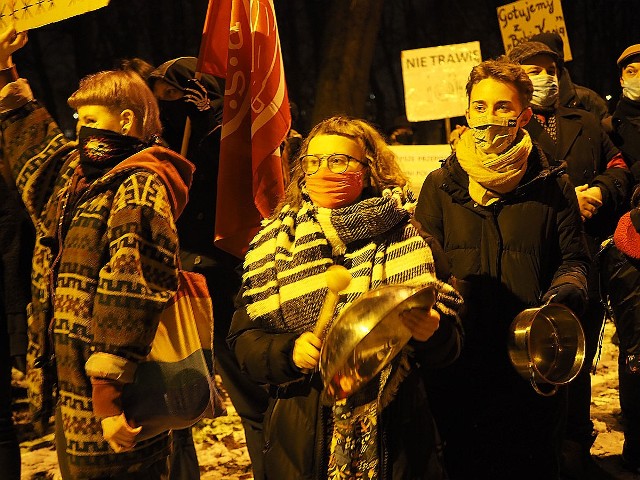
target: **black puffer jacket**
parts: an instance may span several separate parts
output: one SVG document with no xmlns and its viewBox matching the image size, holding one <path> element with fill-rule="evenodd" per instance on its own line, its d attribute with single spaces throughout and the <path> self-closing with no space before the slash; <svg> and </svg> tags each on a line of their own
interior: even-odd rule
<svg viewBox="0 0 640 480">
<path fill-rule="evenodd" d="M 516 189 L 491 206 L 483 207 L 472 200 L 468 192 L 469 178 L 454 155 L 446 160 L 443 167 L 429 174 L 422 188 L 415 215 L 426 231 L 441 243 L 449 259 L 453 273 L 465 286 L 461 290 L 467 307 L 461 316 L 465 335 L 465 345 L 459 358 L 451 366 L 424 374 L 432 410 L 445 446 L 445 465 L 452 479 L 493 479 L 497 478 L 548 479 L 557 477 L 557 452 L 553 446 L 559 443 L 566 390 L 561 387 L 556 395 L 548 397 L 539 396 L 511 364 L 508 349 L 509 328 L 515 316 L 526 308 L 540 305 L 542 297 L 551 286 L 567 284 L 567 288 L 586 296 L 586 271 L 589 260 L 574 190 L 560 170 L 550 170 L 537 147 L 529 156 L 527 171 Z"/>
<path fill-rule="evenodd" d="M 604 301 L 608 306 L 609 314 L 613 317 L 619 337 L 621 354 L 628 355 L 640 356 L 640 260 L 627 256 L 618 249 L 612 239 L 608 239 L 604 244 L 598 255 L 600 269 L 601 293 Z"/>
<path fill-rule="evenodd" d="M 491 207 L 482 207 L 471 199 L 468 192 L 468 176 L 454 155 L 445 161 L 443 167 L 431 173 L 423 185 L 415 215 L 424 228 L 442 245 L 450 261 L 453 275 L 467 284 L 469 293 L 465 298 L 467 313 L 463 319 L 466 349 L 480 348 L 495 361 L 497 379 L 505 369 L 511 370 L 506 349 L 507 330 L 515 315 L 526 308 L 539 305 L 542 297 L 553 284 L 571 283 L 582 289 L 586 288 L 585 276 L 589 260 L 574 190 L 560 169 L 550 170 L 542 153 L 536 147 L 529 158 L 528 169 L 519 187 Z M 489 338 L 491 346 L 483 342 Z"/>
</svg>

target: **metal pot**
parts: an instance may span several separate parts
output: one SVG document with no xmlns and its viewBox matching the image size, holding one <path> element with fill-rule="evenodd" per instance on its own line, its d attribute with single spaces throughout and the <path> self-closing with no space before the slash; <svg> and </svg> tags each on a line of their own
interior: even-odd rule
<svg viewBox="0 0 640 480">
<path fill-rule="evenodd" d="M 550 303 L 541 307 L 527 309 L 519 313 L 511 324 L 508 347 L 511 361 L 516 369 L 532 386 L 537 393 L 544 396 L 550 396 L 556 393 L 559 385 L 567 384 L 577 376 L 584 362 L 585 350 L 585 336 L 580 322 L 570 309 L 560 304 Z M 548 391 L 541 390 L 539 384 L 549 384 L 554 386 Z"/>
<path fill-rule="evenodd" d="M 342 312 L 328 331 L 321 350 L 320 371 L 325 387 L 323 399 L 328 402 L 343 399 L 353 394 L 379 373 L 402 349 L 411 337 L 411 332 L 405 326 L 400 317 L 402 313 L 413 308 L 430 309 L 436 301 L 436 291 L 433 286 L 423 287 L 415 287 L 403 285 L 388 285 L 366 292 Z"/>
</svg>

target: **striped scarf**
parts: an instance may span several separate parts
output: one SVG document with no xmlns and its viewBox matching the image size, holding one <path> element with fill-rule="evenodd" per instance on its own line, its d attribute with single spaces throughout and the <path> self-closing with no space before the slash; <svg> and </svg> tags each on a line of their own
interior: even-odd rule
<svg viewBox="0 0 640 480">
<path fill-rule="evenodd" d="M 363 293 L 386 284 L 435 285 L 439 292 L 437 305 L 443 313 L 454 315 L 460 302 L 459 297 L 452 287 L 437 280 L 431 251 L 425 241 L 409 221 L 414 204 L 412 199 L 405 200 L 400 189 L 384 190 L 382 197 L 370 198 L 340 209 L 328 209 L 315 206 L 303 192 L 303 203 L 299 211 L 285 206 L 276 217 L 266 222 L 259 234 L 255 237 L 245 258 L 243 279 L 245 287 L 243 294 L 251 320 L 260 320 L 271 332 L 301 332 L 313 330 L 328 290 L 324 274 L 329 266 L 337 262 L 346 267 L 352 275 L 352 282 L 341 294 L 335 316 Z"/>
</svg>

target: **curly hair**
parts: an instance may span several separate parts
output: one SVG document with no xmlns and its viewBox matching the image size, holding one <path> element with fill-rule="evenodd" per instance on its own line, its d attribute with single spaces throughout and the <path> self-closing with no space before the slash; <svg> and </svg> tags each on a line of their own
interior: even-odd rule
<svg viewBox="0 0 640 480">
<path fill-rule="evenodd" d="M 275 210 L 274 215 L 280 212 L 283 206 L 288 205 L 297 210 L 302 204 L 302 187 L 305 181 L 305 175 L 298 160 L 307 153 L 310 141 L 315 137 L 321 135 L 339 135 L 350 139 L 358 143 L 364 151 L 368 169 L 365 182 L 366 187 L 363 192 L 363 197 L 367 198 L 381 195 L 383 190 L 396 187 L 404 188 L 408 182 L 406 177 L 399 167 L 395 155 L 388 146 L 383 137 L 375 127 L 364 120 L 346 116 L 332 116 L 316 125 L 302 143 L 298 151 L 293 165 L 291 179 L 287 187 L 284 198 Z"/>
<path fill-rule="evenodd" d="M 533 86 L 531 81 L 520 65 L 512 62 L 511 63 L 506 56 L 502 56 L 495 60 L 486 60 L 472 68 L 466 87 L 466 93 L 469 100 L 473 86 L 485 79 L 491 78 L 497 81 L 514 85 L 518 92 L 523 108 L 529 107 L 533 93 Z"/>
<path fill-rule="evenodd" d="M 68 104 L 76 110 L 80 107 L 90 105 L 99 105 L 107 108 L 115 113 L 119 113 L 126 109 L 134 111 L 134 120 L 142 135 L 142 140 L 150 141 L 161 134 L 162 128 L 157 101 L 147 85 L 138 74 L 129 70 L 115 70 L 113 71 L 103 71 L 84 77 L 80 82 L 79 88 L 68 98 Z"/>
</svg>

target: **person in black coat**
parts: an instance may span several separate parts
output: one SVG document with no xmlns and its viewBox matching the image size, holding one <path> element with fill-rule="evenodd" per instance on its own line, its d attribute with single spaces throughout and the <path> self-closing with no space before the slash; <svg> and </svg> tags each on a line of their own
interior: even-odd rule
<svg viewBox="0 0 640 480">
<path fill-rule="evenodd" d="M 19 480 L 21 467 L 19 445 L 12 419 L 12 398 L 11 392 L 12 364 L 25 374 L 25 362 L 27 347 L 27 306 L 30 296 L 30 269 L 34 234 L 22 202 L 16 190 L 0 176 L 0 249 L 2 253 L 0 259 L 0 383 L 3 393 L 0 397 L 0 469 L 7 480 Z"/>
<path fill-rule="evenodd" d="M 509 59 L 520 64 L 533 82 L 534 88 L 532 107 L 535 115 L 526 127 L 533 140 L 537 142 L 548 156 L 553 166 L 565 161 L 568 175 L 575 188 L 585 228 L 590 255 L 595 256 L 601 242 L 611 234 L 628 200 L 633 180 L 625 158 L 613 144 L 594 116 L 580 109 L 558 106 L 557 53 L 541 42 L 529 41 L 515 46 L 508 54 Z M 599 345 L 604 318 L 604 310 L 599 300 L 597 263 L 590 267 L 589 282 L 589 305 L 580 317 L 586 336 L 586 360 L 578 378 L 570 385 L 566 440 L 563 445 L 563 474 L 570 479 L 583 480 L 610 478 L 591 458 L 590 449 L 597 435 L 590 417 L 591 393 L 590 371 Z"/>
<path fill-rule="evenodd" d="M 529 105 L 533 89 L 531 82 L 519 66 L 505 61 L 488 60 L 473 68 L 467 86 L 469 105 L 467 119 L 471 128 L 462 134 L 455 153 L 438 169 L 428 175 L 422 187 L 414 217 L 444 248 L 454 276 L 461 282 L 466 308 L 462 317 L 466 343 L 459 359 L 451 366 L 427 376 L 427 389 L 445 446 L 446 467 L 452 479 L 556 479 L 558 474 L 557 451 L 565 408 L 566 387 L 560 387 L 556 395 L 548 397 L 539 396 L 510 363 L 507 344 L 509 328 L 516 314 L 529 307 L 535 307 L 552 300 L 580 312 L 586 300 L 586 273 L 589 262 L 575 192 L 560 168 L 551 168 L 544 154 L 523 128 L 533 115 Z"/>
<path fill-rule="evenodd" d="M 598 255 L 600 274 L 602 299 L 608 307 L 608 313 L 614 321 L 619 339 L 619 348 L 618 367 L 620 404 L 623 418 L 624 442 L 622 457 L 622 466 L 635 473 L 640 473 L 640 185 L 632 197 L 631 210 L 621 217 L 613 236 L 605 241 Z"/>
<path fill-rule="evenodd" d="M 218 248 L 214 244 L 217 184 L 224 85 L 224 80 L 205 73 L 199 80 L 195 78 L 197 58 L 193 57 L 181 57 L 165 62 L 149 74 L 148 82 L 159 102 L 164 138 L 172 149 L 179 152 L 186 147 L 185 155 L 196 167 L 187 205 L 177 223 L 181 254 L 182 268 L 203 274 L 206 278 L 213 304 L 214 318 L 214 342 L 215 370 L 221 377 L 223 386 L 242 421 L 255 480 L 263 479 L 262 454 L 262 422 L 267 403 L 267 391 L 259 385 L 241 373 L 236 359 L 226 342 L 227 336 L 234 310 L 234 299 L 240 287 L 239 269 L 241 260 Z M 191 467 L 185 467 L 185 473 L 181 476 L 173 469 L 172 479 L 192 479 L 199 475 L 194 448 L 185 449 L 192 456 Z M 190 134 L 183 145 L 186 118 L 190 120 Z M 192 440 L 189 434 L 184 441 L 192 445 Z"/>
<path fill-rule="evenodd" d="M 640 181 L 640 44 L 634 44 L 625 49 L 617 60 L 617 65 L 620 70 L 620 83 L 622 87 L 622 95 L 611 118 L 609 123 L 603 122 L 615 145 L 621 150 L 628 161 L 636 183 Z"/>
</svg>

